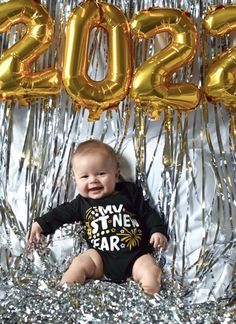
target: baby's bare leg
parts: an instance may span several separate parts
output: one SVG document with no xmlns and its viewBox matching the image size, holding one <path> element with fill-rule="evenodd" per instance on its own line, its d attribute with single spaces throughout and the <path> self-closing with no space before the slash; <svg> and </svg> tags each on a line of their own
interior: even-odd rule
<svg viewBox="0 0 236 324">
<path fill-rule="evenodd" d="M 73 259 L 71 264 L 67 270 L 63 275 L 61 280 L 61 284 L 68 283 L 73 283 L 77 282 L 83 284 L 88 279 L 98 279 L 102 277 L 103 275 L 103 263 L 101 257 L 98 252 L 94 249 L 90 249 L 77 256 Z"/>
<path fill-rule="evenodd" d="M 133 278 L 136 282 L 140 283 L 145 293 L 150 294 L 158 293 L 160 291 L 161 279 L 162 270 L 156 262 L 154 258 L 154 257 L 149 254 L 145 254 L 137 259 L 134 264 L 132 272 Z"/>
</svg>

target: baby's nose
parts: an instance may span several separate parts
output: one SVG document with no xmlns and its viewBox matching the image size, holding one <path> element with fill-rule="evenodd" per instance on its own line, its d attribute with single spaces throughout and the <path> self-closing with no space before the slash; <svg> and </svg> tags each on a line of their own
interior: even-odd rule
<svg viewBox="0 0 236 324">
<path fill-rule="evenodd" d="M 96 176 L 96 175 L 90 177 L 90 182 L 93 183 L 98 181 L 97 177 Z"/>
</svg>

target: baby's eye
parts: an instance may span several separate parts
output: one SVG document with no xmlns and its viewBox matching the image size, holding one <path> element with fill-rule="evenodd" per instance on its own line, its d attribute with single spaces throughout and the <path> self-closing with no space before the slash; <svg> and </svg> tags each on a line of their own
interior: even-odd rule
<svg viewBox="0 0 236 324">
<path fill-rule="evenodd" d="M 79 178 L 84 179 L 88 178 L 88 176 L 87 175 L 83 175 Z"/>
<path fill-rule="evenodd" d="M 107 173 L 103 171 L 104 172 L 99 172 L 98 175 L 101 176 L 105 175 Z"/>
</svg>

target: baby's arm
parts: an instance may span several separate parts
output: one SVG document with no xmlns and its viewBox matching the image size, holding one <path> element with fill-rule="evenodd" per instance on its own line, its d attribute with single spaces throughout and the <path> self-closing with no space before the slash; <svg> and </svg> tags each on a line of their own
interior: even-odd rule
<svg viewBox="0 0 236 324">
<path fill-rule="evenodd" d="M 27 238 L 29 248 L 32 249 L 34 243 L 39 241 L 41 236 L 42 230 L 41 226 L 36 222 L 35 221 L 32 225 L 31 229 L 27 233 L 26 240 Z"/>
<path fill-rule="evenodd" d="M 167 243 L 168 245 L 167 239 L 164 235 L 158 232 L 156 232 L 152 234 L 150 239 L 149 243 L 153 245 L 153 247 L 157 250 L 163 249 L 164 251 L 167 247 Z"/>
</svg>

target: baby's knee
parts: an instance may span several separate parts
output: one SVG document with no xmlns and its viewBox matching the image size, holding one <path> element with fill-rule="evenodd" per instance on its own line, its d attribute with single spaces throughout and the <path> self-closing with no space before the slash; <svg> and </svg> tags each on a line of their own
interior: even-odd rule
<svg viewBox="0 0 236 324">
<path fill-rule="evenodd" d="M 159 293 L 160 289 L 160 283 L 158 282 L 154 283 L 152 285 L 142 284 L 142 289 L 145 294 L 150 295 L 154 295 L 155 293 Z"/>
<path fill-rule="evenodd" d="M 150 267 L 146 273 L 145 271 L 140 279 L 140 283 L 142 288 L 145 294 L 152 295 L 159 292 L 160 291 L 161 283 L 161 269 L 157 266 L 152 266 L 154 267 Z"/>
<path fill-rule="evenodd" d="M 147 281 L 146 278 L 142 278 L 144 279 L 140 281 L 141 287 L 144 293 L 149 295 L 153 295 L 160 292 L 161 285 L 161 281 L 156 278 L 151 278 L 151 280 L 150 281 L 150 277 Z"/>
<path fill-rule="evenodd" d="M 93 260 L 89 255 L 81 254 L 79 256 L 75 257 L 72 261 L 72 266 L 76 266 L 79 271 L 83 271 L 85 273 L 86 277 L 88 277 L 90 276 L 95 272 L 96 266 Z"/>
</svg>

